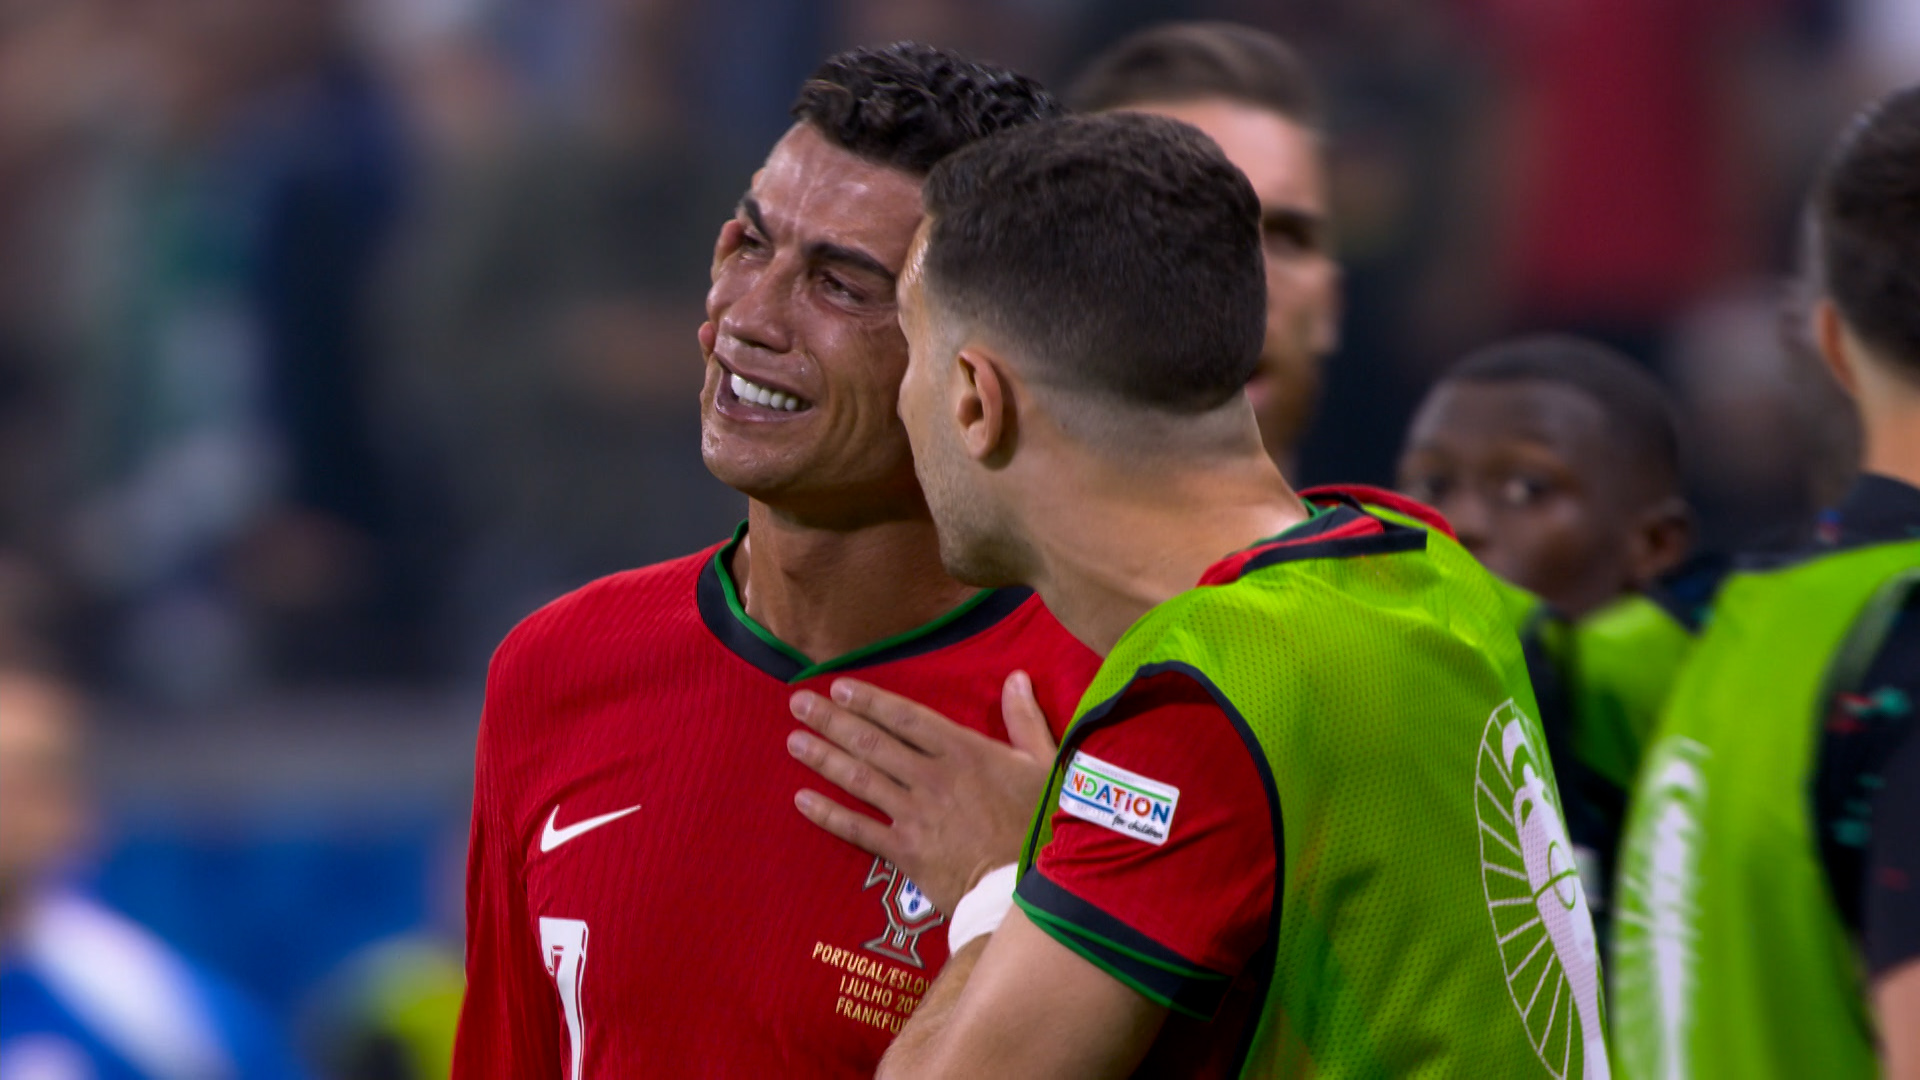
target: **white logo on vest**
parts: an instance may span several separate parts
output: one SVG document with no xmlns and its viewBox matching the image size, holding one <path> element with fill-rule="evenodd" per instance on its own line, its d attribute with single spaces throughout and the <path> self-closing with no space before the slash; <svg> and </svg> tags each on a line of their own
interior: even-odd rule
<svg viewBox="0 0 1920 1080">
<path fill-rule="evenodd" d="M 1505 972 L 1508 990 L 1537 1055 L 1555 1080 L 1606 1080 L 1610 1073 L 1601 1017 L 1599 963 L 1597 941 L 1574 852 L 1536 728 L 1511 699 L 1492 711 L 1485 728 L 1475 772 L 1475 805 L 1480 827 L 1481 873 L 1496 943 Z"/>
<path fill-rule="evenodd" d="M 1620 1013 L 1621 1053 L 1636 1075 L 1681 1079 L 1691 1074 L 1688 1051 L 1697 968 L 1696 929 L 1702 809 L 1707 795 L 1703 764 L 1711 752 L 1693 739 L 1674 737 L 1659 742 L 1646 763 L 1646 806 L 1637 807 L 1630 827 L 1634 834 L 1620 869 L 1622 901 L 1616 928 L 1621 1000 L 1632 1014 Z"/>
</svg>

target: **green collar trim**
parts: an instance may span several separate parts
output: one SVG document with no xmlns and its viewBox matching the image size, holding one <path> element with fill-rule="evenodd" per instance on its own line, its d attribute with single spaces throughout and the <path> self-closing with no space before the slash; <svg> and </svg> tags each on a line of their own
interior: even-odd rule
<svg viewBox="0 0 1920 1080">
<path fill-rule="evenodd" d="M 818 663 L 782 640 L 746 612 L 730 569 L 730 558 L 747 536 L 747 523 L 742 521 L 729 541 L 716 551 L 708 568 L 729 619 L 772 655 L 740 646 L 746 644 L 722 627 L 713 627 L 722 640 L 750 662 L 789 683 L 797 683 L 817 676 L 915 655 L 953 643 L 999 621 L 1032 596 L 1029 589 L 985 589 L 978 592 L 945 613 L 920 626 Z M 715 612 L 707 611 L 707 622 L 713 626 Z"/>
</svg>

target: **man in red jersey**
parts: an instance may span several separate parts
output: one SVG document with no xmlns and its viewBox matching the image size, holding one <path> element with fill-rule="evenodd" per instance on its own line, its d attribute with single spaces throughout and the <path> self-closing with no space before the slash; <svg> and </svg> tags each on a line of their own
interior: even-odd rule
<svg viewBox="0 0 1920 1080">
<path fill-rule="evenodd" d="M 457 1077 L 869 1074 L 945 959 L 944 913 L 891 864 L 842 845 L 793 813 L 789 795 L 806 773 L 772 738 L 791 693 L 845 672 L 923 702 L 973 731 L 951 748 L 1044 776 L 1048 717 L 1065 720 L 1097 663 L 1026 590 L 974 590 L 947 577 L 895 404 L 908 353 L 895 313 L 895 282 L 921 216 L 920 183 L 938 159 L 988 134 L 1057 113 L 1053 100 L 1030 79 L 905 43 L 838 55 L 801 89 L 793 127 L 775 147 L 718 239 L 704 327 L 703 454 L 711 471 L 750 498 L 747 522 L 731 541 L 679 560 L 608 577 L 550 604 L 518 626 L 495 654 L 479 738 L 468 886 L 468 983 L 454 1067 Z M 982 831 L 1017 835 L 1025 821 L 981 818 Z"/>
</svg>

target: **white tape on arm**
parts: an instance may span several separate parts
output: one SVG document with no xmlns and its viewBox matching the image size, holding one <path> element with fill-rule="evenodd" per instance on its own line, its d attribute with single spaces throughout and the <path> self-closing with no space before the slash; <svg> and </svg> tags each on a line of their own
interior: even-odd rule
<svg viewBox="0 0 1920 1080">
<path fill-rule="evenodd" d="M 1015 864 L 1007 864 L 988 873 L 956 905 L 949 926 L 949 954 L 954 955 L 975 938 L 992 933 L 1012 910 L 1017 872 Z"/>
</svg>

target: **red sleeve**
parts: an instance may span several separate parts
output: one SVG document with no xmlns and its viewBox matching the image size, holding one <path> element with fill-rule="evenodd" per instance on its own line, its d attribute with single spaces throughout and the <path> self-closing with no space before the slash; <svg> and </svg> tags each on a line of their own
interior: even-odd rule
<svg viewBox="0 0 1920 1080">
<path fill-rule="evenodd" d="M 522 870 L 523 854 L 503 784 L 500 743 L 527 728 L 507 721 L 510 696 L 503 674 L 510 666 L 496 658 L 482 718 L 476 756 L 475 791 L 469 841 L 466 906 L 466 992 L 458 1025 L 453 1072 L 455 1079 L 551 1077 L 565 1069 L 556 993 L 543 965 L 526 902 Z"/>
<path fill-rule="evenodd" d="M 1136 683 L 1075 749 L 1053 818 L 1053 835 L 1018 888 L 1022 909 L 1047 932 L 1149 997 L 1192 1015 L 1211 1016 L 1229 984 L 1267 939 L 1273 911 L 1278 811 L 1261 765 L 1231 717 L 1198 681 L 1185 674 L 1170 671 Z"/>
</svg>

